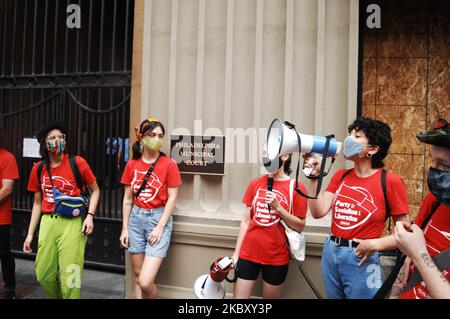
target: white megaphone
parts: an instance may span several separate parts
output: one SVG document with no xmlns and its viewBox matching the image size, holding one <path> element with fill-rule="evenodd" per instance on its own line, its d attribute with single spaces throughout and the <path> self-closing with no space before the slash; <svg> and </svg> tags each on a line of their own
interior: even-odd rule
<svg viewBox="0 0 450 319">
<path fill-rule="evenodd" d="M 228 273 L 234 268 L 233 261 L 230 257 L 220 257 L 211 265 L 209 274 L 205 274 L 197 278 L 194 284 L 194 293 L 198 299 L 224 299 L 226 291 L 222 280 L 226 280 L 229 282 L 234 282 L 237 278 L 231 279 L 231 280 L 227 278 Z"/>
<path fill-rule="evenodd" d="M 318 153 L 330 157 L 337 157 L 341 151 L 342 143 L 335 140 L 335 138 L 331 138 L 329 142 L 328 152 L 325 154 L 327 137 L 321 136 L 300 134 L 292 127 L 290 127 L 278 119 L 274 119 L 270 125 L 267 137 L 265 154 L 263 154 L 263 162 L 264 166 L 268 172 L 273 173 L 279 169 L 278 158 L 284 155 L 296 152 L 303 153 Z"/>
</svg>

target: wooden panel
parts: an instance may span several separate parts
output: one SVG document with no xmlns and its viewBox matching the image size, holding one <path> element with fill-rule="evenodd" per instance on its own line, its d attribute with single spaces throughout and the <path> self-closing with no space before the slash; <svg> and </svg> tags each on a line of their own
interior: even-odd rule
<svg viewBox="0 0 450 319">
<path fill-rule="evenodd" d="M 376 118 L 376 106 L 373 104 L 367 104 L 362 106 L 362 112 L 363 116 L 368 117 L 374 119 Z"/>
<path fill-rule="evenodd" d="M 386 168 L 393 171 L 402 177 L 405 181 L 410 180 L 423 180 L 424 155 L 395 154 L 389 154 L 385 160 Z"/>
<path fill-rule="evenodd" d="M 407 106 L 377 106 L 377 119 L 390 124 L 392 131 L 393 144 L 391 145 L 390 152 L 394 153 L 411 154 L 423 154 L 424 150 L 424 144 L 418 141 L 415 137 L 417 132 L 425 130 L 425 117 L 426 109 L 425 107 Z"/>
<path fill-rule="evenodd" d="M 377 60 L 374 58 L 364 58 L 363 71 L 363 93 L 362 91 L 363 99 L 363 104 L 376 104 L 376 93 L 377 87 L 376 83 L 377 79 L 376 66 Z"/>
<path fill-rule="evenodd" d="M 416 58 L 379 58 L 377 61 L 377 83 L 378 89 L 377 104 L 396 105 L 425 105 L 426 87 L 426 69 L 427 63 L 426 59 Z"/>
<path fill-rule="evenodd" d="M 365 59 L 369 58 L 376 57 L 377 53 L 377 35 L 375 34 L 365 34 L 364 37 L 364 47 L 363 51 L 364 57 Z"/>
<path fill-rule="evenodd" d="M 445 58 L 443 57 L 432 57 L 429 61 L 429 80 L 428 103 L 428 109 L 427 128 L 429 128 L 436 120 L 439 116 L 443 116 L 447 119 L 450 119 L 450 57 Z"/>
<path fill-rule="evenodd" d="M 427 57 L 428 35 L 416 34 L 396 34 L 382 35 L 378 35 L 377 53 L 377 57 Z"/>
</svg>

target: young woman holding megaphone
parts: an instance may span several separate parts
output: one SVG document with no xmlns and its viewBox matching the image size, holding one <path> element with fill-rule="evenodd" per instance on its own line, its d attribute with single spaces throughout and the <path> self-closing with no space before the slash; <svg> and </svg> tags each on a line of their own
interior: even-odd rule
<svg viewBox="0 0 450 319">
<path fill-rule="evenodd" d="M 234 288 L 234 299 L 250 299 L 253 287 L 260 272 L 262 273 L 263 285 L 263 298 L 272 299 L 280 297 L 282 288 L 288 272 L 290 253 L 286 244 L 287 238 L 281 220 L 294 230 L 300 232 L 304 230 L 307 207 L 307 202 L 306 198 L 293 191 L 294 184 L 289 176 L 290 172 L 291 154 L 287 154 L 277 158 L 278 169 L 270 174 L 251 180 L 243 199 L 246 209 L 241 224 L 233 259 L 237 278 Z M 299 183 L 300 189 L 306 194 L 306 188 Z"/>
<path fill-rule="evenodd" d="M 390 126 L 380 121 L 362 117 L 355 120 L 348 128 L 349 134 L 343 144 L 344 157 L 354 163 L 354 168 L 350 170 L 338 170 L 332 178 L 326 190 L 320 193 L 317 199 L 309 199 L 311 215 L 316 219 L 325 217 L 331 209 L 332 217 L 331 233 L 325 243 L 322 256 L 322 274 L 326 291 L 327 297 L 331 299 L 371 299 L 382 285 L 382 273 L 380 264 L 379 251 L 395 249 L 396 243 L 393 234 L 380 239 L 387 217 L 392 216 L 395 222 L 400 221 L 410 224 L 410 220 L 406 188 L 402 178 L 391 172 L 387 172 L 383 169 L 384 165 L 383 160 L 387 155 L 392 141 Z M 321 162 L 320 158 L 304 154 L 304 168 L 313 169 L 307 177 L 311 179 L 307 190 L 312 193 L 316 190 L 318 181 L 313 178 L 319 174 Z"/>
</svg>

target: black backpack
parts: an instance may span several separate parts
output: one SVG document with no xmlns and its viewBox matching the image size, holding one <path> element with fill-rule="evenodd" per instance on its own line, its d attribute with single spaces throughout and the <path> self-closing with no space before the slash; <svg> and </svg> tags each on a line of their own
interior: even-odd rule
<svg viewBox="0 0 450 319">
<path fill-rule="evenodd" d="M 84 198 L 86 207 L 89 207 L 89 203 L 91 194 L 91 190 L 84 184 L 79 170 L 76 163 L 76 156 L 72 155 L 69 155 L 69 161 L 71 168 L 72 171 L 76 180 L 77 187 L 80 189 L 81 195 Z M 37 169 L 37 174 L 39 186 L 40 189 L 42 184 L 41 180 L 41 176 L 43 169 L 46 164 L 46 160 L 42 160 L 39 165 Z"/>
</svg>

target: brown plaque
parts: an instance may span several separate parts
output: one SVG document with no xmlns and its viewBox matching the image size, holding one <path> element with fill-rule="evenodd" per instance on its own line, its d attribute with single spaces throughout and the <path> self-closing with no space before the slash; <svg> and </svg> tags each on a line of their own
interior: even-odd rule
<svg viewBox="0 0 450 319">
<path fill-rule="evenodd" d="M 191 174 L 218 175 L 224 175 L 225 165 L 225 136 L 210 136 L 188 135 L 172 135 L 171 140 L 171 157 L 177 162 L 180 172 L 180 173 Z"/>
</svg>

